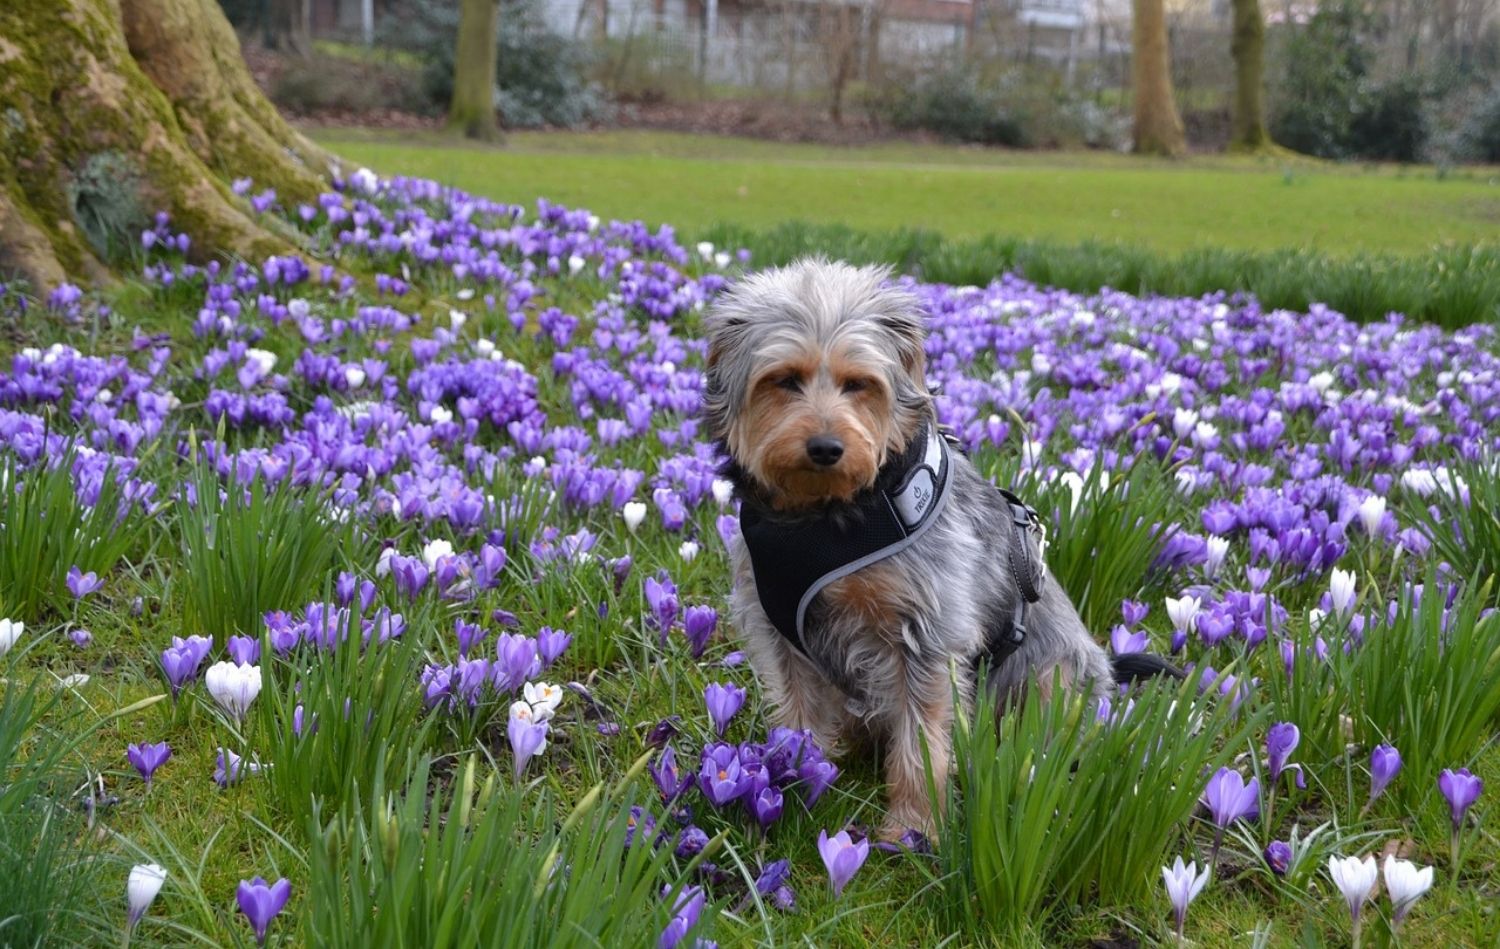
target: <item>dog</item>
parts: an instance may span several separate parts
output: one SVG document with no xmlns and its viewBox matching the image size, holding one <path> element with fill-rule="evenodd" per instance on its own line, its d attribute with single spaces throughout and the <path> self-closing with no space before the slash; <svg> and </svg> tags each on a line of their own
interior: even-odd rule
<svg viewBox="0 0 1500 949">
<path fill-rule="evenodd" d="M 958 449 L 943 438 L 925 377 L 925 317 L 915 296 L 891 283 L 889 269 L 806 259 L 747 276 L 718 297 L 706 314 L 705 426 L 728 458 L 724 471 L 740 502 L 741 531 L 730 543 L 733 574 L 729 613 L 778 725 L 808 730 L 830 754 L 872 739 L 883 747 L 889 806 L 879 836 L 894 841 L 910 828 L 932 837 L 950 766 L 956 671 L 958 701 L 972 704 L 980 661 L 989 658 L 988 684 L 1002 707 L 1034 687 L 1046 698 L 1056 686 L 1099 698 L 1113 690 L 1117 672 L 1061 587 L 1043 577 L 1036 514 L 986 480 Z M 930 801 L 924 743 L 937 793 Z M 1128 676 L 1156 671 L 1152 668 L 1121 670 Z"/>
</svg>

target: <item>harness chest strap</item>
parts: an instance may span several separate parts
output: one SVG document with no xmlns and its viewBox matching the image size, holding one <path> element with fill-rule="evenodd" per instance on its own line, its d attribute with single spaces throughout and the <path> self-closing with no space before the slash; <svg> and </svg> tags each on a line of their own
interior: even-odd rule
<svg viewBox="0 0 1500 949">
<path fill-rule="evenodd" d="M 749 505 L 741 509 L 741 529 L 750 557 L 760 603 L 775 628 L 800 654 L 812 658 L 804 640 L 806 612 L 818 593 L 837 580 L 906 549 L 935 523 L 948 501 L 951 473 L 950 447 L 936 427 L 928 425 L 902 456 L 891 461 L 877 479 L 877 486 L 854 500 L 856 510 L 839 519 L 825 518 L 786 521 L 767 516 Z M 1025 636 L 1025 604 L 1038 601 L 1043 575 L 1041 560 L 1032 553 L 1029 534 L 1042 532 L 1036 512 L 1009 491 L 1000 490 L 1010 510 L 1011 533 L 1006 556 L 1022 599 L 1008 630 L 993 630 L 989 650 L 996 666 L 1017 649 Z"/>
</svg>

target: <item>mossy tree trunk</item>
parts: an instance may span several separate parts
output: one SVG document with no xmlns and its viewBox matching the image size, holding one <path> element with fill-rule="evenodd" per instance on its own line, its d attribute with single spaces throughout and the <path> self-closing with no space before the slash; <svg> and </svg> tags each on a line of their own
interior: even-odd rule
<svg viewBox="0 0 1500 949">
<path fill-rule="evenodd" d="M 1133 0 L 1133 29 L 1132 62 L 1134 118 L 1134 150 L 1139 153 L 1177 156 L 1186 152 L 1185 131 L 1175 103 L 1170 72 L 1170 56 L 1163 0 Z"/>
<path fill-rule="evenodd" d="M 1241 151 L 1259 151 L 1271 144 L 1265 121 L 1263 100 L 1265 27 L 1259 0 L 1233 0 L 1233 22 L 1231 50 L 1235 65 L 1236 85 L 1229 149 Z"/>
<path fill-rule="evenodd" d="M 460 19 L 455 51 L 453 94 L 448 116 L 448 129 L 469 138 L 492 141 L 500 137 L 495 105 L 495 91 L 498 50 L 497 35 L 499 6 L 497 0 L 460 0 Z"/>
<path fill-rule="evenodd" d="M 192 235 L 196 257 L 229 254 L 255 259 L 295 248 L 293 232 L 259 220 L 229 189 L 230 179 L 249 176 L 258 188 L 274 188 L 283 202 L 310 201 L 326 187 L 331 158 L 288 125 L 255 87 L 240 55 L 238 40 L 215 0 L 47 0 L 43 2 L 0 3 L 0 273 L 19 274 L 41 289 L 69 279 L 108 280 L 111 260 L 123 242 L 133 242 L 153 211 L 168 211 L 176 228 Z"/>
</svg>

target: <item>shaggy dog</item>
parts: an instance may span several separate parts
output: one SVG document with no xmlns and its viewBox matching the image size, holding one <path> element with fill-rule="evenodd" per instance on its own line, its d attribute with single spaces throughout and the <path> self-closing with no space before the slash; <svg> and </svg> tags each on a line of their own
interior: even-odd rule
<svg viewBox="0 0 1500 949">
<path fill-rule="evenodd" d="M 706 419 L 730 460 L 726 469 L 741 502 L 741 532 L 733 542 L 732 617 L 779 725 L 809 730 L 827 750 L 866 738 L 882 743 L 889 802 L 881 837 L 895 840 L 909 827 L 930 835 L 935 824 L 922 752 L 925 741 L 941 806 L 951 755 L 955 673 L 960 701 L 972 702 L 980 660 L 990 661 L 989 684 L 999 698 L 1013 701 L 1029 686 L 1049 695 L 1054 685 L 1099 697 L 1114 687 L 1110 660 L 1086 629 L 1065 591 L 1044 577 L 1035 515 L 983 478 L 965 456 L 941 436 L 924 374 L 925 319 L 914 296 L 890 284 L 884 269 L 807 260 L 746 277 L 718 299 L 707 315 Z"/>
</svg>

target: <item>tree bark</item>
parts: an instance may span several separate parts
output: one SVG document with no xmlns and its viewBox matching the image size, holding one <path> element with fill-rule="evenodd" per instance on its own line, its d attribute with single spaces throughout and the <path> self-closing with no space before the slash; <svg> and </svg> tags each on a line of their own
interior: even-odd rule
<svg viewBox="0 0 1500 949">
<path fill-rule="evenodd" d="M 1263 100 L 1264 47 L 1265 29 L 1259 0 L 1233 0 L 1233 26 L 1231 50 L 1235 65 L 1236 86 L 1231 128 L 1230 150 L 1259 151 L 1271 144 L 1265 122 Z"/>
<path fill-rule="evenodd" d="M 170 213 L 174 227 L 193 237 L 193 255 L 201 259 L 224 253 L 256 259 L 297 249 L 292 229 L 260 218 L 230 192 L 229 179 L 249 176 L 257 188 L 274 188 L 283 202 L 311 201 L 325 188 L 332 158 L 285 123 L 255 87 L 239 55 L 237 39 L 215 0 L 52 0 L 0 5 L 0 273 L 17 273 L 42 290 L 68 279 L 107 282 L 112 259 L 156 210 Z"/>
<path fill-rule="evenodd" d="M 497 67 L 498 0 L 460 0 L 460 21 L 456 42 L 453 93 L 448 116 L 448 128 L 469 138 L 491 141 L 500 137 L 494 98 Z"/>
<path fill-rule="evenodd" d="M 1133 54 L 1134 150 L 1139 153 L 1178 156 L 1186 151 L 1184 128 L 1175 103 L 1170 73 L 1170 59 L 1163 0 L 1133 0 Z"/>
</svg>

